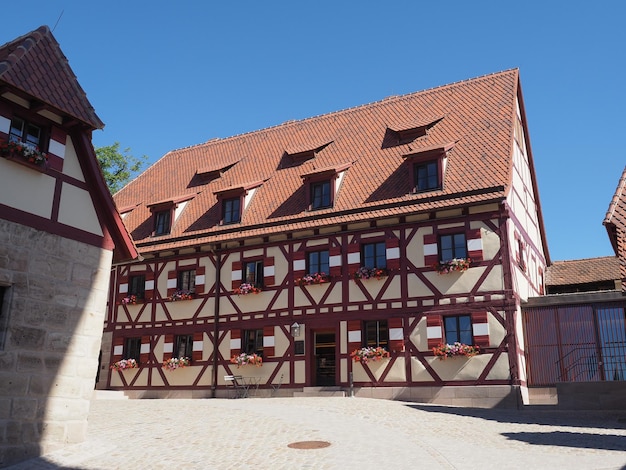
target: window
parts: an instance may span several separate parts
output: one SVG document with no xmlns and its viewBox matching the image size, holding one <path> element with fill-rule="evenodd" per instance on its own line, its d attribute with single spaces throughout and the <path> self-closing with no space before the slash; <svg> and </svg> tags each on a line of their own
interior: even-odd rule
<svg viewBox="0 0 626 470">
<path fill-rule="evenodd" d="M 441 261 L 448 261 L 454 259 L 467 258 L 467 250 L 466 237 L 464 233 L 455 233 L 457 234 L 441 235 L 439 238 L 439 253 Z"/>
<path fill-rule="evenodd" d="M 195 292 L 195 285 L 196 269 L 191 269 L 193 270 L 188 270 L 179 272 L 177 276 L 177 290 L 191 292 Z"/>
<path fill-rule="evenodd" d="M 368 243 L 363 245 L 362 250 L 362 266 L 370 269 L 377 268 L 381 269 L 386 268 L 386 246 L 385 242 L 378 242 L 376 243 Z"/>
<path fill-rule="evenodd" d="M 244 263 L 244 282 L 252 285 L 259 288 L 263 287 L 264 273 L 264 269 L 263 261 L 259 260 L 260 261 L 253 261 Z"/>
<path fill-rule="evenodd" d="M 263 329 L 258 329 L 256 330 L 243 330 L 242 347 L 242 352 L 249 354 L 256 354 L 262 356 L 263 354 Z"/>
<path fill-rule="evenodd" d="M 524 272 L 526 268 L 526 264 L 524 254 L 524 242 L 520 239 L 517 240 L 518 244 L 518 254 L 519 252 L 518 260 L 518 264 L 519 268 Z"/>
<path fill-rule="evenodd" d="M 307 273 L 309 274 L 322 273 L 329 274 L 329 250 L 320 251 L 312 252 L 307 253 Z"/>
<path fill-rule="evenodd" d="M 19 118 L 12 118 L 9 139 L 12 142 L 19 142 L 28 146 L 28 147 L 41 149 L 42 141 L 42 129 L 38 126 L 37 126 Z"/>
<path fill-rule="evenodd" d="M 458 342 L 468 345 L 472 345 L 473 343 L 471 318 L 470 315 L 462 315 L 460 316 L 450 316 L 444 318 L 444 326 L 446 342 L 447 344 L 451 344 Z"/>
<path fill-rule="evenodd" d="M 330 181 L 328 180 L 312 183 L 311 184 L 311 209 L 317 209 L 326 208 L 331 206 L 331 194 Z"/>
<path fill-rule="evenodd" d="M 428 162 L 416 163 L 414 166 L 415 176 L 414 174 L 415 188 L 414 187 L 415 192 L 420 192 L 442 188 L 439 177 L 439 165 L 437 161 L 430 161 Z"/>
<path fill-rule="evenodd" d="M 128 295 L 135 295 L 139 299 L 143 299 L 145 290 L 145 275 L 137 275 L 135 276 L 130 276 L 129 280 Z"/>
<path fill-rule="evenodd" d="M 171 210 L 166 210 L 164 211 L 160 211 L 155 213 L 155 228 L 154 233 L 156 236 L 169 234 L 171 229 Z"/>
<path fill-rule="evenodd" d="M 229 199 L 224 199 L 223 204 L 223 224 L 229 224 L 236 223 L 240 222 L 240 208 L 241 202 L 240 198 L 233 198 Z"/>
<path fill-rule="evenodd" d="M 135 338 L 127 338 L 124 344 L 123 359 L 135 359 L 138 363 L 140 362 L 141 344 L 141 340 L 140 336 Z"/>
<path fill-rule="evenodd" d="M 387 349 L 388 341 L 389 338 L 387 320 L 381 321 L 368 321 L 364 322 L 364 346 L 369 347 L 382 347 Z"/>
<path fill-rule="evenodd" d="M 9 287 L 5 286 L 0 286 L 0 352 L 4 349 L 7 333 L 8 327 L 9 305 Z"/>
<path fill-rule="evenodd" d="M 174 352 L 174 356 L 179 358 L 186 357 L 191 358 L 193 353 L 193 335 L 178 335 L 175 337 Z"/>
</svg>

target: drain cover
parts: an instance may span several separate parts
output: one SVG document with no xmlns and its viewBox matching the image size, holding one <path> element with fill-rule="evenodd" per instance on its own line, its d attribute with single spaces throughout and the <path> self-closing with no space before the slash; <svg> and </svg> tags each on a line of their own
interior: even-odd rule
<svg viewBox="0 0 626 470">
<path fill-rule="evenodd" d="M 331 445 L 328 441 L 301 441 L 300 442 L 296 442 L 288 444 L 288 448 L 301 449 L 318 449 L 327 447 Z"/>
</svg>

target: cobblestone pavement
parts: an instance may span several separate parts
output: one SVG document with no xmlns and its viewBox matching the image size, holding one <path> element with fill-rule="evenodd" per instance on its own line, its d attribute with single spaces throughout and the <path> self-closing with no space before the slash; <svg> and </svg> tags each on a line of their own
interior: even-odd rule
<svg viewBox="0 0 626 470">
<path fill-rule="evenodd" d="M 370 468 L 417 469 L 451 469 L 472 468 L 491 469 L 626 469 L 626 413 L 470 409 L 361 398 L 249 398 L 242 399 L 94 400 L 91 407 L 88 436 L 85 442 L 9 468 L 19 470 L 66 468 L 71 469 L 241 469 L 339 469 L 344 470 Z M 317 442 L 330 443 L 325 448 Z"/>
</svg>

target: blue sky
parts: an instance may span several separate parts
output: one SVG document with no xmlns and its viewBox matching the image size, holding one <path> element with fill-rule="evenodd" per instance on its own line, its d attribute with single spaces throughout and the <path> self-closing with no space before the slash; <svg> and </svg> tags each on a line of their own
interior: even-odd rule
<svg viewBox="0 0 626 470">
<path fill-rule="evenodd" d="M 626 53 L 626 3 L 616 0 L 591 3 L 574 0 L 510 2 L 496 1 L 455 1 L 426 2 L 413 0 L 361 1 L 320 0 L 313 2 L 239 0 L 235 2 L 141 0 L 96 2 L 81 0 L 31 0 L 25 5 L 10 1 L 2 7 L 3 24 L 0 34 L 0 44 L 47 24 L 51 29 L 106 128 L 93 134 L 96 147 L 118 142 L 135 156 L 146 155 L 152 163 L 170 150 L 277 125 L 289 120 L 301 119 L 512 68 L 519 67 L 551 260 L 587 258 L 614 255 L 602 223 L 626 162 L 626 152 L 620 140 L 626 130 Z"/>
</svg>

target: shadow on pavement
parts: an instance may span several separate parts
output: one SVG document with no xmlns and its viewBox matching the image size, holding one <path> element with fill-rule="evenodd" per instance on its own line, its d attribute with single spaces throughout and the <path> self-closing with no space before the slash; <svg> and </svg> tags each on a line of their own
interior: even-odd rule
<svg viewBox="0 0 626 470">
<path fill-rule="evenodd" d="M 622 436 L 610 434 L 606 435 L 602 434 L 563 432 L 551 432 L 547 433 L 527 432 L 517 432 L 515 433 L 502 433 L 503 436 L 511 440 L 524 442 L 535 445 L 556 446 L 576 448 L 582 448 L 606 450 L 617 451 L 626 451 L 626 439 Z"/>
<path fill-rule="evenodd" d="M 626 411 L 606 411 L 550 410 L 524 409 L 520 410 L 502 409 L 464 408 L 432 405 L 412 404 L 407 404 L 406 407 L 430 413 L 443 413 L 476 418 L 505 423 L 528 424 L 606 429 L 626 429 Z"/>
</svg>

